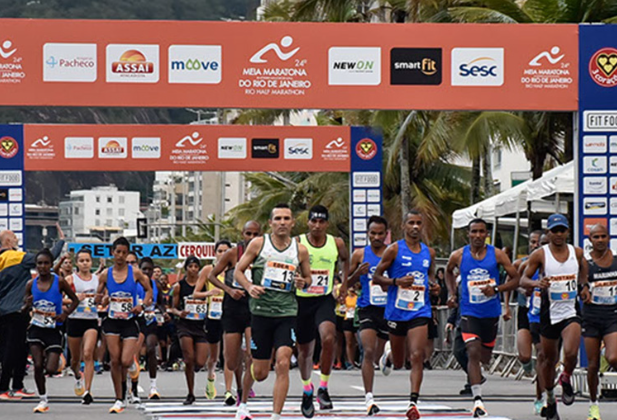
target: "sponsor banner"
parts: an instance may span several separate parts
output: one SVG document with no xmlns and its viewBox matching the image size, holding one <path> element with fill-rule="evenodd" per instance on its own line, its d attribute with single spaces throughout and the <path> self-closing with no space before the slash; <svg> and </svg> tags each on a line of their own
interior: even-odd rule
<svg viewBox="0 0 617 420">
<path fill-rule="evenodd" d="M 139 258 L 148 257 L 155 259 L 174 259 L 178 258 L 177 249 L 177 244 L 131 244 L 131 250 L 135 252 Z M 75 253 L 82 249 L 86 249 L 91 251 L 93 258 L 112 258 L 111 250 L 112 248 L 112 243 L 68 243 L 68 251 Z"/>
<path fill-rule="evenodd" d="M 1 19 L 0 23 L 6 35 L 0 45 L 0 106 L 104 106 L 307 109 L 550 110 L 571 111 L 577 109 L 577 80 L 578 76 L 577 25 L 441 24 L 383 24 L 143 21 Z M 617 75 L 610 67 L 617 54 L 615 47 L 605 46 L 593 52 L 594 60 L 584 65 L 584 72 L 592 76 L 599 87 L 617 85 Z"/>
<path fill-rule="evenodd" d="M 24 154 L 23 127 L 20 125 L 0 125 L 0 231 L 7 230 L 12 230 L 16 235 L 19 241 L 19 246 L 25 248 L 24 244 L 25 230 L 24 207 Z"/>
<path fill-rule="evenodd" d="M 577 151 L 578 188 L 575 197 L 576 244 L 591 249 L 589 238 L 590 230 L 593 225 L 600 223 L 609 228 L 610 246 L 617 253 L 617 218 L 609 216 L 617 216 L 617 147 L 617 103 L 615 99 L 617 92 L 617 28 L 611 25 L 593 26 L 581 25 L 579 29 L 579 128 L 580 126 Z"/>
<path fill-rule="evenodd" d="M 265 170 L 321 172 L 350 172 L 351 152 L 368 161 L 376 156 L 378 147 L 376 143 L 365 142 L 357 145 L 358 149 L 351 150 L 350 127 L 303 126 L 299 127 L 260 126 L 160 125 L 25 125 L 25 170 L 72 171 L 89 171 L 94 170 L 121 171 L 185 170 L 196 171 L 261 171 Z"/>
<path fill-rule="evenodd" d="M 178 258 L 183 259 L 187 258 L 190 256 L 195 256 L 200 259 L 215 259 L 215 243 L 193 242 L 188 243 L 178 243 Z"/>
</svg>

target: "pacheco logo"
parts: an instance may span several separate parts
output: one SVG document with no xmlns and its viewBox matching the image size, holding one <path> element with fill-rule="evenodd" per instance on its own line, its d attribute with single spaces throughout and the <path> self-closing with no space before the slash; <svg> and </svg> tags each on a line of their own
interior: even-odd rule
<svg viewBox="0 0 617 420">
<path fill-rule="evenodd" d="M 8 159 L 12 158 L 18 153 L 19 147 L 17 141 L 13 138 L 9 136 L 5 136 L 0 139 L 0 156 Z"/>
<path fill-rule="evenodd" d="M 375 157 L 377 153 L 377 148 L 376 144 L 373 140 L 369 138 L 365 138 L 358 143 L 356 147 L 356 153 L 361 159 L 365 160 L 369 160 Z"/>
<path fill-rule="evenodd" d="M 589 64 L 589 70 L 591 78 L 599 85 L 603 87 L 613 87 L 617 85 L 617 48 L 603 48 L 597 51 L 592 57 Z"/>
<path fill-rule="evenodd" d="M 122 54 L 119 60 L 112 63 L 112 72 L 117 73 L 140 73 L 149 74 L 154 72 L 154 63 L 147 61 L 146 57 L 139 50 L 128 50 Z"/>
</svg>

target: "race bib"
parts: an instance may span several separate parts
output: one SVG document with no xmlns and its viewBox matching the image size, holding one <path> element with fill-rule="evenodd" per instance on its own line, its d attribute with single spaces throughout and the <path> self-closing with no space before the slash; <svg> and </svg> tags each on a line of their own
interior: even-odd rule
<svg viewBox="0 0 617 420">
<path fill-rule="evenodd" d="M 33 309 L 33 316 L 30 323 L 35 326 L 42 328 L 56 328 L 56 320 L 55 322 L 56 312 L 50 312 Z"/>
<path fill-rule="evenodd" d="M 157 311 L 156 313 L 155 311 L 155 318 L 158 326 L 162 326 L 164 323 L 164 315 L 161 313 Z"/>
<path fill-rule="evenodd" d="M 109 317 L 115 319 L 129 319 L 133 316 L 132 312 L 133 306 L 133 298 L 129 297 L 111 297 L 109 305 Z"/>
<path fill-rule="evenodd" d="M 468 281 L 467 285 L 468 289 L 469 297 L 469 303 L 474 304 L 481 304 L 491 300 L 497 298 L 497 294 L 489 297 L 485 295 L 482 291 L 483 288 L 487 286 L 493 287 L 497 285 L 495 279 L 489 278 L 491 279 L 472 281 Z"/>
<path fill-rule="evenodd" d="M 146 322 L 146 325 L 152 325 L 155 321 L 156 323 L 156 315 L 154 311 L 146 310 L 144 313 L 144 318 Z"/>
<path fill-rule="evenodd" d="M 373 284 L 372 279 L 369 283 L 370 292 L 370 304 L 376 306 L 382 306 L 386 305 L 387 301 L 387 290 L 385 293 L 380 285 Z"/>
<path fill-rule="evenodd" d="M 575 301 L 577 294 L 577 282 L 576 275 L 572 274 L 572 275 L 550 277 L 549 296 L 550 301 L 555 302 L 564 302 Z"/>
<path fill-rule="evenodd" d="M 539 314 L 541 306 L 541 290 L 536 288 L 533 292 L 530 302 L 531 304 L 530 308 L 532 312 L 532 314 L 536 315 Z"/>
<path fill-rule="evenodd" d="M 223 306 L 223 296 L 212 296 L 210 302 L 208 312 L 208 318 L 215 320 L 220 320 L 222 316 Z"/>
<path fill-rule="evenodd" d="M 97 310 L 97 306 L 95 302 L 95 294 L 85 293 L 83 299 L 79 303 L 78 307 L 77 307 L 75 312 L 83 317 L 88 316 L 94 318 L 98 317 Z"/>
<path fill-rule="evenodd" d="M 251 283 L 253 282 L 252 277 L 252 267 L 249 267 L 244 273 L 248 281 Z M 243 289 L 243 288 L 234 278 L 234 281 L 232 285 L 232 287 L 239 289 Z"/>
<path fill-rule="evenodd" d="M 592 303 L 600 305 L 613 305 L 617 304 L 617 280 L 610 281 L 597 281 L 592 284 L 590 289 L 592 297 Z"/>
<path fill-rule="evenodd" d="M 263 287 L 270 290 L 285 292 L 291 292 L 294 279 L 294 274 L 296 270 L 296 266 L 289 264 L 272 261 L 268 261 L 265 268 L 263 278 Z"/>
<path fill-rule="evenodd" d="M 408 288 L 403 288 L 399 286 L 398 289 L 395 303 L 395 307 L 402 310 L 409 311 L 417 311 L 425 306 L 425 295 L 426 287 L 423 285 L 413 285 Z"/>
<path fill-rule="evenodd" d="M 355 315 L 355 307 L 348 307 L 350 308 L 346 308 L 345 315 L 345 320 L 353 320 Z"/>
<path fill-rule="evenodd" d="M 329 270 L 311 270 L 311 286 L 304 290 L 305 293 L 315 295 L 325 295 L 327 291 L 329 284 Z"/>
<path fill-rule="evenodd" d="M 336 308 L 336 311 L 339 316 L 344 317 L 346 314 L 346 306 L 343 304 L 338 304 Z"/>
<path fill-rule="evenodd" d="M 186 296 L 184 299 L 184 308 L 188 313 L 185 319 L 194 320 L 203 320 L 206 318 L 207 310 L 207 302 L 204 300 L 190 299 Z"/>
</svg>

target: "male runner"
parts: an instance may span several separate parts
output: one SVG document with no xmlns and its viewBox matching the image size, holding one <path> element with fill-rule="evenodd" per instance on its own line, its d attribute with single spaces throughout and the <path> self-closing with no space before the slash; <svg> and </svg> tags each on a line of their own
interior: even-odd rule
<svg viewBox="0 0 617 420">
<path fill-rule="evenodd" d="M 363 352 L 362 369 L 362 378 L 365 391 L 365 400 L 368 416 L 373 415 L 379 412 L 379 407 L 375 404 L 373 394 L 374 372 L 375 361 L 379 359 L 383 353 L 384 347 L 388 339 L 388 326 L 384 314 L 387 298 L 387 294 L 380 285 L 373 283 L 373 274 L 386 249 L 385 241 L 388 230 L 388 221 L 381 216 L 371 216 L 368 221 L 368 237 L 370 245 L 354 251 L 351 258 L 350 273 L 348 280 L 348 288 L 353 287 L 359 280 L 361 285 L 361 294 L 357 301 L 360 337 Z"/>
<path fill-rule="evenodd" d="M 262 381 L 266 379 L 270 370 L 273 351 L 274 349 L 276 378 L 273 393 L 273 412 L 271 420 L 279 420 L 288 391 L 290 363 L 296 336 L 296 320 L 298 313 L 298 305 L 295 294 L 295 289 L 303 289 L 311 284 L 311 275 L 308 250 L 290 235 L 295 222 L 291 210 L 287 204 L 279 204 L 272 209 L 269 222 L 272 233 L 252 240 L 237 265 L 233 277 L 250 295 L 249 303 L 252 316 L 251 324 L 252 338 L 251 342 L 252 362 L 244 377 L 243 390 L 250 389 L 254 381 Z M 244 392 L 236 417 L 240 420 L 251 419 L 247 406 L 248 392 Z M 252 265 L 252 283 L 247 277 L 244 272 Z"/>
<path fill-rule="evenodd" d="M 506 254 L 501 250 L 486 244 L 488 233 L 486 221 L 474 218 L 468 225 L 468 235 L 470 244 L 453 252 L 450 257 L 446 269 L 446 280 L 449 293 L 448 306 L 454 308 L 457 304 L 457 285 L 454 270 L 458 267 L 461 278 L 461 294 L 460 298 L 461 314 L 461 329 L 468 353 L 468 374 L 474 400 L 473 417 L 484 417 L 488 415 L 482 401 L 481 383 L 482 379 L 481 363 L 487 364 L 490 360 L 495 343 L 501 309 L 498 293 L 516 289 L 519 282 L 519 274 Z M 500 264 L 510 278 L 505 284 L 498 285 Z"/>
<path fill-rule="evenodd" d="M 337 264 L 340 260 L 342 267 L 342 284 L 338 298 L 343 301 L 347 295 L 347 276 L 349 272 L 349 256 L 343 240 L 328 234 L 328 208 L 317 204 L 310 209 L 308 220 L 309 233 L 298 237 L 299 242 L 307 247 L 310 259 L 312 282 L 310 287 L 304 290 L 300 289 L 296 291 L 298 303 L 298 359 L 303 387 L 303 392 L 301 410 L 304 417 L 310 418 L 314 416 L 312 373 L 316 334 L 319 333 L 321 346 L 320 364 L 321 374 L 317 398 L 321 410 L 332 409 L 333 405 L 328 392 L 328 384 L 333 365 L 336 336 L 335 300 L 332 294 Z"/>
<path fill-rule="evenodd" d="M 580 320 L 577 313 L 577 287 L 581 287 L 580 296 L 586 304 L 591 300 L 587 276 L 588 266 L 581 249 L 566 243 L 569 233 L 569 224 L 565 216 L 560 214 L 554 214 L 548 217 L 549 244 L 542 247 L 531 255 L 521 283 L 523 287 L 530 289 L 538 287 L 542 290 L 541 297 L 540 326 L 541 344 L 545 359 L 542 370 L 542 379 L 545 385 L 547 401 L 545 415 L 548 420 L 558 420 L 557 405 L 554 393 L 555 365 L 559 360 L 559 338 L 562 338 L 564 357 L 564 370 L 558 381 L 562 387 L 562 402 L 566 405 L 571 405 L 574 401 L 574 392 L 569 378 L 576 366 L 581 332 Z M 538 270 L 545 275 L 538 282 L 531 279 Z"/>
<path fill-rule="evenodd" d="M 146 324 L 143 311 L 135 317 L 139 326 L 139 335 L 137 343 L 135 347 L 136 352 L 132 363 L 128 370 L 128 377 L 129 375 L 131 385 L 128 394 L 128 401 L 133 404 L 141 404 L 141 401 L 138 390 L 139 386 L 140 364 L 140 354 L 145 340 L 146 328 Z M 127 265 L 135 268 L 139 267 L 139 259 L 137 255 L 134 251 L 129 251 L 126 258 Z M 146 307 L 143 304 L 143 300 L 145 296 L 145 290 L 137 283 L 137 304 Z M 156 299 L 153 292 L 153 301 Z"/>
<path fill-rule="evenodd" d="M 233 248 L 227 251 L 218 261 L 208 276 L 209 282 L 225 292 L 223 303 L 223 315 L 222 320 L 224 335 L 224 357 L 227 370 L 237 373 L 235 378 L 241 377 L 244 355 L 242 351 L 243 335 L 247 345 L 251 340 L 251 332 L 250 328 L 251 318 L 249 307 L 249 298 L 238 282 L 234 280 L 234 272 L 237 262 L 242 256 L 251 240 L 261 235 L 261 225 L 255 221 L 249 221 L 244 226 L 242 232 L 243 241 Z M 232 393 L 228 391 L 225 395 L 225 403 L 232 406 L 235 402 Z M 241 401 L 242 389 L 241 378 L 237 383 L 237 400 Z M 218 275 L 225 273 L 224 283 L 219 280 Z M 245 272 L 246 278 L 251 279 L 250 270 Z M 249 366 L 249 360 L 246 365 Z"/>
<path fill-rule="evenodd" d="M 411 364 L 410 387 L 410 402 L 405 415 L 410 420 L 420 419 L 417 403 L 422 382 L 426 344 L 428 339 L 428 325 L 432 318 L 430 295 L 438 295 L 440 290 L 435 280 L 435 251 L 427 246 L 421 241 L 422 235 L 423 217 L 419 212 L 412 210 L 407 213 L 402 227 L 404 238 L 387 247 L 373 274 L 374 283 L 388 287 L 385 317 L 388 321 L 391 353 L 387 350 L 382 359 L 391 358 L 395 368 L 402 368 L 405 362 L 405 351 L 407 345 Z M 383 275 L 386 270 L 390 278 Z"/>
<path fill-rule="evenodd" d="M 143 306 L 137 304 L 137 283 L 141 284 L 145 291 L 144 304 L 149 305 L 152 301 L 152 291 L 149 279 L 137 268 L 127 264 L 127 258 L 130 248 L 130 244 L 126 238 L 120 237 L 112 243 L 112 255 L 114 259 L 114 265 L 101 273 L 97 295 L 97 303 L 101 300 L 103 293 L 106 289 L 109 297 L 109 308 L 108 317 L 103 321 L 102 330 L 105 336 L 111 362 L 111 370 L 116 400 L 109 413 L 121 413 L 125 409 L 126 385 L 126 373 L 133 362 L 139 335 L 139 326 L 135 317 L 143 311 Z"/>
<path fill-rule="evenodd" d="M 609 247 L 609 238 L 608 229 L 603 224 L 597 224 L 591 228 L 589 238 L 593 247 L 588 261 L 591 301 L 583 306 L 583 323 L 582 334 L 584 338 L 586 351 L 588 359 L 587 375 L 590 397 L 590 406 L 588 420 L 600 420 L 600 415 L 598 403 L 598 375 L 600 360 L 600 347 L 603 340 L 605 347 L 605 357 L 609 364 L 617 371 L 617 259 Z"/>
</svg>

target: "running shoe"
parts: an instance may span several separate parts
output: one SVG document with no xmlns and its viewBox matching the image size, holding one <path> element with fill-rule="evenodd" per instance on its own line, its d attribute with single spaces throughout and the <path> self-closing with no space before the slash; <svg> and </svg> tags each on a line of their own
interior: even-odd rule
<svg viewBox="0 0 617 420">
<path fill-rule="evenodd" d="M 125 404 L 120 400 L 116 400 L 113 406 L 109 409 L 109 413 L 112 414 L 118 414 L 123 412 L 125 408 Z"/>
<path fill-rule="evenodd" d="M 537 416 L 541 415 L 543 407 L 544 407 L 544 401 L 541 399 L 537 399 L 535 400 L 534 401 L 534 414 Z"/>
<path fill-rule="evenodd" d="M 83 393 L 81 404 L 84 405 L 89 405 L 93 402 L 93 398 L 90 392 L 89 391 L 85 391 L 84 395 Z"/>
<path fill-rule="evenodd" d="M 333 405 L 327 389 L 325 388 L 321 388 L 321 386 L 318 390 L 317 395 L 317 400 L 319 404 L 320 408 L 320 410 L 329 410 L 333 409 Z"/>
<path fill-rule="evenodd" d="M 205 393 L 206 398 L 210 400 L 214 400 L 217 394 L 217 393 L 215 385 L 215 378 L 208 378 Z"/>
<path fill-rule="evenodd" d="M 21 398 L 24 397 L 26 398 L 35 396 L 35 392 L 33 391 L 31 391 L 25 388 L 23 388 L 21 389 L 12 391 L 13 395 Z"/>
<path fill-rule="evenodd" d="M 558 403 L 554 402 L 552 403 L 548 403 L 546 407 L 545 414 L 546 419 L 549 420 L 560 420 L 560 418 L 557 412 L 557 404 Z"/>
<path fill-rule="evenodd" d="M 570 381 L 570 377 L 563 373 L 559 376 L 559 383 L 562 388 L 562 394 L 561 399 L 564 405 L 570 406 L 575 401 L 575 397 L 574 393 L 573 388 Z"/>
<path fill-rule="evenodd" d="M 310 393 L 303 392 L 302 397 L 301 411 L 303 416 L 306 418 L 311 418 L 315 415 L 315 410 L 313 402 L 314 394 L 314 388 L 312 384 Z"/>
<path fill-rule="evenodd" d="M 129 392 L 128 400 L 129 398 L 129 403 L 134 404 L 141 404 L 141 400 L 137 392 L 130 391 L 132 392 Z"/>
<path fill-rule="evenodd" d="M 150 400 L 160 400 L 161 398 L 161 397 L 156 387 L 152 387 L 150 390 L 149 397 Z"/>
<path fill-rule="evenodd" d="M 413 402 L 410 402 L 408 408 L 406 412 L 406 416 L 408 420 L 417 420 L 421 418 L 420 413 L 417 407 L 417 404 Z"/>
<path fill-rule="evenodd" d="M 247 404 L 241 403 L 239 406 L 237 411 L 235 417 L 236 420 L 252 420 L 252 417 L 248 409 Z"/>
<path fill-rule="evenodd" d="M 339 360 L 339 362 L 336 362 L 333 366 L 333 370 L 341 370 L 342 368 L 342 364 Z"/>
<path fill-rule="evenodd" d="M 486 417 L 489 415 L 488 414 L 485 408 L 481 399 L 478 399 L 474 401 L 473 413 L 473 417 L 476 418 L 482 417 Z"/>
<path fill-rule="evenodd" d="M 373 400 L 371 400 L 367 402 L 367 414 L 368 416 L 372 416 L 376 414 L 380 411 L 379 407 L 375 404 Z"/>
<path fill-rule="evenodd" d="M 592 404 L 594 405 L 590 405 L 589 411 L 588 420 L 602 420 L 600 419 L 600 415 L 599 406 L 596 404 Z"/>
<path fill-rule="evenodd" d="M 74 387 L 74 392 L 76 396 L 81 396 L 84 394 L 85 390 L 83 378 L 78 378 L 80 379 L 76 379 Z"/>
<path fill-rule="evenodd" d="M 11 401 L 21 400 L 22 397 L 14 393 L 14 391 L 5 391 L 7 392 L 0 393 L 0 400 L 9 401 L 13 400 Z"/>
<path fill-rule="evenodd" d="M 236 400 L 231 392 L 232 391 L 226 391 L 224 397 L 224 401 L 225 405 L 230 406 L 232 406 L 236 404 Z"/>
<path fill-rule="evenodd" d="M 192 394 L 188 394 L 184 402 L 183 401 L 183 405 L 192 405 L 195 401 L 195 396 Z"/>
<path fill-rule="evenodd" d="M 384 352 L 382 356 L 379 361 L 379 366 L 381 371 L 384 376 L 389 376 L 392 370 L 392 364 L 389 358 L 389 357 L 391 353 L 391 346 L 389 340 L 385 345 Z"/>
<path fill-rule="evenodd" d="M 33 410 L 34 413 L 44 413 L 48 411 L 49 411 L 49 409 L 48 402 L 46 401 L 41 400 L 39 403 Z"/>
<path fill-rule="evenodd" d="M 249 392 L 249 393 L 248 397 L 251 398 L 255 398 L 256 396 L 256 394 L 252 388 L 251 388 Z"/>
<path fill-rule="evenodd" d="M 129 375 L 132 380 L 135 380 L 139 378 L 140 371 L 138 362 L 136 358 L 134 358 L 132 363 L 128 370 Z"/>
</svg>

